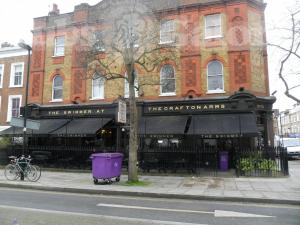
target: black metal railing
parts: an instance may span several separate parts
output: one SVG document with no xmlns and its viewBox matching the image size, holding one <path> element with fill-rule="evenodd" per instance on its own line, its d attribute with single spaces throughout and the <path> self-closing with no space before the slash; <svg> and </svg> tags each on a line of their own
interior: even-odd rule
<svg viewBox="0 0 300 225">
<path fill-rule="evenodd" d="M 237 151 L 236 168 L 236 172 L 237 176 L 273 177 L 282 176 L 288 176 L 289 174 L 288 162 L 287 149 L 280 147 L 266 147 L 268 148 L 252 149 L 244 149 Z"/>
<path fill-rule="evenodd" d="M 138 155 L 139 167 L 142 172 L 149 173 L 157 172 L 172 173 L 182 173 L 195 174 L 205 176 L 217 176 L 220 170 L 220 151 L 215 147 L 184 146 L 180 146 L 158 147 L 159 146 L 150 147 L 140 146 L 138 150 Z M 287 152 L 285 148 L 279 147 L 277 148 L 263 148 L 249 149 L 245 148 L 237 149 L 231 149 L 228 153 L 227 163 L 229 171 L 235 171 L 237 176 L 266 176 L 270 177 L 281 176 L 285 176 L 289 175 L 288 160 Z M 115 148 L 104 148 L 88 146 L 28 146 L 26 155 L 31 155 L 35 163 L 43 167 L 74 169 L 91 169 L 91 161 L 90 157 L 92 153 L 113 152 L 120 152 L 124 154 L 123 163 L 124 168 L 128 166 L 128 150 L 119 150 Z M 6 147 L 6 152 L 7 156 L 11 155 L 20 156 L 23 150 L 22 145 L 12 145 Z"/>
<path fill-rule="evenodd" d="M 177 147 L 166 147 L 144 148 L 140 148 L 138 153 L 139 157 L 140 167 L 144 172 L 149 172 L 153 171 L 171 173 L 196 173 L 198 174 L 203 173 L 215 176 L 218 171 L 218 151 L 214 148 L 208 148 L 204 149 L 189 147 L 185 147 L 183 146 L 179 148 Z"/>
<path fill-rule="evenodd" d="M 54 168 L 77 169 L 91 169 L 91 161 L 90 156 L 94 153 L 117 152 L 116 148 L 102 148 L 87 146 L 28 146 L 26 149 L 25 155 L 30 155 L 32 158 L 34 163 L 39 165 L 43 167 Z M 9 156 L 11 155 L 18 156 L 22 155 L 22 151 L 23 149 L 21 145 L 10 145 L 12 146 L 7 146 L 6 151 L 6 155 Z"/>
</svg>

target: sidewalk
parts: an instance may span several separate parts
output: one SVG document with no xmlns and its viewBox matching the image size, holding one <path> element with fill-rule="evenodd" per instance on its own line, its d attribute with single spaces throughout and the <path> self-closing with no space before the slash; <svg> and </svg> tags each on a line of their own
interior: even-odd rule
<svg viewBox="0 0 300 225">
<path fill-rule="evenodd" d="M 205 200 L 237 201 L 248 202 L 271 203 L 293 204 L 300 205 L 300 162 L 290 170 L 290 176 L 285 178 L 231 178 L 209 177 L 196 177 L 158 176 L 140 176 L 140 180 L 149 182 L 149 185 L 141 187 L 139 186 L 126 186 L 127 176 L 123 175 L 121 178 L 121 182 L 108 185 L 94 185 L 91 173 L 57 172 L 53 172 L 43 171 L 41 179 L 37 182 L 21 181 L 7 181 L 4 175 L 4 171 L 0 169 L 0 187 L 6 187 L 68 192 L 77 193 L 102 194 L 115 195 L 124 195 L 150 197 L 160 197 Z"/>
</svg>

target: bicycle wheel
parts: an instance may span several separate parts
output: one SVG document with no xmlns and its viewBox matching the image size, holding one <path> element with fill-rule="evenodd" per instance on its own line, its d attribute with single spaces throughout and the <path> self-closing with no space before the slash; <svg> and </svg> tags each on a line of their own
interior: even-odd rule
<svg viewBox="0 0 300 225">
<path fill-rule="evenodd" d="M 9 164 L 5 167 L 5 169 L 4 174 L 7 180 L 17 180 L 19 176 L 19 172 L 16 166 L 17 165 Z"/>
<path fill-rule="evenodd" d="M 25 178 L 26 176 L 28 180 L 33 182 L 37 181 L 36 179 L 38 176 L 38 172 L 36 168 L 31 166 L 32 165 L 28 166 L 27 167 L 25 173 Z"/>
<path fill-rule="evenodd" d="M 41 168 L 39 166 L 35 165 L 30 165 L 30 167 L 34 167 L 36 170 L 36 176 L 34 180 L 33 181 L 35 182 L 39 180 L 41 176 Z"/>
</svg>

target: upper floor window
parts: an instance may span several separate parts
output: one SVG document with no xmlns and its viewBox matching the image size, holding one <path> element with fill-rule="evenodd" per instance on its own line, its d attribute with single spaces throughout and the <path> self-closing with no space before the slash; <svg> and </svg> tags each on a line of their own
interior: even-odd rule
<svg viewBox="0 0 300 225">
<path fill-rule="evenodd" d="M 11 121 L 11 118 L 14 117 L 19 117 L 20 115 L 20 109 L 21 105 L 22 97 L 21 95 L 11 95 L 10 97 L 9 95 L 8 104 L 7 121 Z"/>
<path fill-rule="evenodd" d="M 65 37 L 63 36 L 58 36 L 60 37 L 56 37 L 55 40 L 54 55 L 55 56 L 62 56 L 64 55 L 65 45 Z"/>
<path fill-rule="evenodd" d="M 164 20 L 166 21 L 161 21 L 160 28 L 160 43 L 163 44 L 167 43 L 171 43 L 175 42 L 175 21 L 173 20 Z"/>
<path fill-rule="evenodd" d="M 60 75 L 56 75 L 53 79 L 52 97 L 52 100 L 55 101 L 62 101 L 63 99 L 63 80 L 61 76 Z"/>
<path fill-rule="evenodd" d="M 2 64 L 0 64 L 0 88 L 2 88 L 3 82 L 3 78 L 4 74 L 3 76 L 4 72 L 4 65 Z"/>
<path fill-rule="evenodd" d="M 221 37 L 222 35 L 222 28 L 221 23 L 222 25 L 221 18 L 221 14 L 212 14 L 214 15 L 209 15 L 205 16 L 205 38 L 214 38 Z"/>
<path fill-rule="evenodd" d="M 134 81 L 135 97 L 138 97 L 139 96 L 138 87 L 139 86 L 138 81 L 138 75 L 136 71 L 134 71 L 134 77 L 135 75 Z M 128 77 L 127 72 L 125 75 L 126 79 L 123 80 L 125 80 L 124 89 L 124 96 L 125 98 L 129 98 L 129 83 L 127 79 Z"/>
<path fill-rule="evenodd" d="M 176 88 L 175 73 L 174 69 L 172 65 L 167 64 L 162 67 L 160 73 L 161 94 L 162 95 L 175 95 L 176 93 Z"/>
<path fill-rule="evenodd" d="M 92 99 L 104 99 L 104 90 L 105 78 L 98 74 L 96 74 L 93 76 L 92 83 Z"/>
<path fill-rule="evenodd" d="M 10 87 L 22 87 L 23 85 L 24 63 L 13 63 L 12 65 L 11 63 L 11 68 L 10 83 Z"/>
<path fill-rule="evenodd" d="M 218 92 L 222 92 L 224 91 L 223 72 L 223 67 L 222 63 L 216 60 L 214 60 L 209 63 L 207 67 L 208 92 L 214 93 Z"/>
<path fill-rule="evenodd" d="M 103 52 L 105 51 L 105 47 L 104 38 L 105 34 L 104 31 L 95 31 L 93 34 L 93 50 L 97 52 Z"/>
</svg>

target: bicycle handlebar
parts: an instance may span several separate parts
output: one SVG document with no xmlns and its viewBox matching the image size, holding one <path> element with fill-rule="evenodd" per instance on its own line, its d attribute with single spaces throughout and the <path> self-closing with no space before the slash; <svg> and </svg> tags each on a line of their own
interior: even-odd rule
<svg viewBox="0 0 300 225">
<path fill-rule="evenodd" d="M 25 160 L 26 162 L 30 162 L 32 159 L 30 155 L 27 156 L 29 157 L 26 157 L 23 155 L 19 157 L 13 156 L 9 156 L 8 158 L 12 160 L 15 160 L 17 162 L 21 160 Z"/>
</svg>

